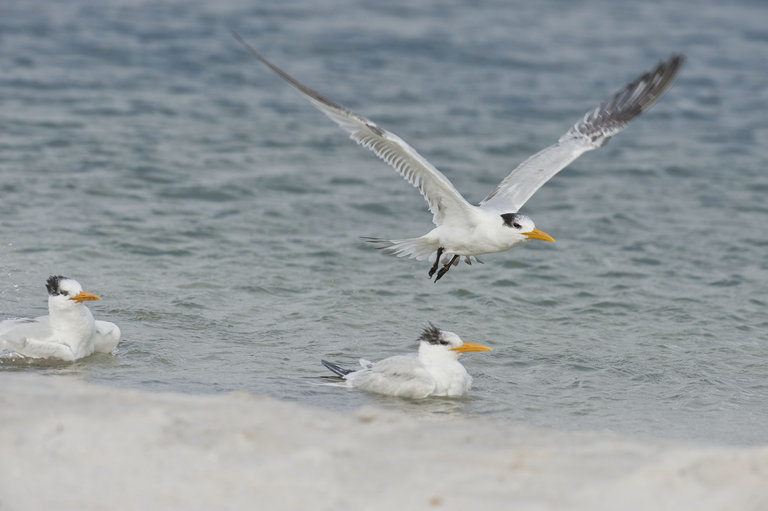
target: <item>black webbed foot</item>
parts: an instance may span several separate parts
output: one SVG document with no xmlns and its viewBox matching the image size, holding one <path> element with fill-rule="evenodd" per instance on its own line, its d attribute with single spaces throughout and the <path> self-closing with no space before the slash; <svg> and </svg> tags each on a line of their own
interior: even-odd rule
<svg viewBox="0 0 768 511">
<path fill-rule="evenodd" d="M 436 276 L 435 281 L 436 282 L 446 273 L 450 270 L 450 269 L 458 260 L 460 256 L 458 255 L 454 255 L 452 259 L 447 263 L 443 266 L 437 274 L 437 278 Z"/>
</svg>

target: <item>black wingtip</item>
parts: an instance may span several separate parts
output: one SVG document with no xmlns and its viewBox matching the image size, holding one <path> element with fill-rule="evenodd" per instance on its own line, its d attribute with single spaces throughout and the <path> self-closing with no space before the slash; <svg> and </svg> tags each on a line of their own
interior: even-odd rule
<svg viewBox="0 0 768 511">
<path fill-rule="evenodd" d="M 674 52 L 667 61 L 671 65 L 677 68 L 681 67 L 685 62 L 687 58 L 683 53 L 679 52 Z"/>
<path fill-rule="evenodd" d="M 672 85 L 676 79 L 682 66 L 685 61 L 685 56 L 681 53 L 674 53 L 667 59 L 659 62 L 656 67 L 652 70 L 643 74 L 632 83 L 627 86 L 627 88 L 633 88 L 642 83 L 647 83 L 647 92 L 638 99 L 637 106 L 640 112 L 644 112 L 656 103 Z"/>
<path fill-rule="evenodd" d="M 373 247 L 378 250 L 383 250 L 390 249 L 392 244 L 389 240 L 381 238 L 369 237 L 361 236 L 360 239 L 367 243 L 375 245 L 381 245 L 378 246 Z M 394 252 L 386 251 L 383 253 L 391 255 Z"/>
<path fill-rule="evenodd" d="M 348 374 L 355 372 L 352 370 L 346 369 L 339 366 L 330 362 L 325 360 L 321 360 L 321 363 L 328 369 L 336 375 L 342 378 Z"/>
<path fill-rule="evenodd" d="M 582 136 L 589 138 L 596 147 L 602 146 L 614 135 L 622 131 L 631 120 L 649 109 L 668 91 L 675 81 L 685 60 L 685 56 L 681 53 L 673 53 L 668 59 L 660 61 L 655 68 L 640 75 L 634 80 L 623 87 L 607 100 L 585 115 L 583 119 L 574 126 L 567 136 L 576 133 Z"/>
<path fill-rule="evenodd" d="M 260 60 L 264 62 L 265 60 L 263 56 L 251 45 L 237 32 L 231 29 L 231 35 L 239 42 L 244 46 L 247 51 Z M 268 66 L 270 63 L 265 62 Z"/>
</svg>

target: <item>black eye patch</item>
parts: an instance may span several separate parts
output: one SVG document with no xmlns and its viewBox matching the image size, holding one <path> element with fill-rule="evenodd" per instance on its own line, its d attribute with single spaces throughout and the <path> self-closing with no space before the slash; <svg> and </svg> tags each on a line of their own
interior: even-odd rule
<svg viewBox="0 0 768 511">
<path fill-rule="evenodd" d="M 504 225 L 517 229 L 521 229 L 521 224 L 517 221 L 518 215 L 515 213 L 506 213 L 500 215 L 504 221 Z"/>
<path fill-rule="evenodd" d="M 62 293 L 60 289 L 60 281 L 68 278 L 63 276 L 59 275 L 57 276 L 51 276 L 47 279 L 46 284 L 46 288 L 50 296 L 56 296 L 62 294 L 67 294 L 66 292 Z"/>
</svg>

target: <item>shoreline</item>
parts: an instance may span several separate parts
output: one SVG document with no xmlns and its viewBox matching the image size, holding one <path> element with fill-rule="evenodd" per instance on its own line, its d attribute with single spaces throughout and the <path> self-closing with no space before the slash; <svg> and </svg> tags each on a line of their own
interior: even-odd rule
<svg viewBox="0 0 768 511">
<path fill-rule="evenodd" d="M 78 381 L 65 377 L 0 372 L 2 392 L 0 411 L 0 510 L 33 509 L 295 509 L 515 509 L 650 509 L 747 510 L 768 509 L 768 446 L 748 447 L 717 446 L 668 441 L 640 440 L 615 434 L 547 430 L 480 419 L 462 419 L 435 422 L 415 419 L 402 413 L 366 408 L 342 414 L 240 392 L 216 395 L 193 395 L 120 389 Z"/>
</svg>

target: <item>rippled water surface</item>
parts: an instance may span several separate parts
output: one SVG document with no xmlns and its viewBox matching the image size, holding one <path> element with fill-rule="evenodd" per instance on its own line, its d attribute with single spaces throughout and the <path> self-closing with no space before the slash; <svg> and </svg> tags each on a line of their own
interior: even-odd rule
<svg viewBox="0 0 768 511">
<path fill-rule="evenodd" d="M 210 392 L 242 390 L 342 411 L 371 403 L 428 417 L 481 416 L 547 427 L 605 429 L 651 436 L 749 444 L 768 442 L 768 115 L 768 9 L 763 2 L 699 2 L 696 7 L 652 2 L 340 2 L 150 2 L 127 0 L 57 2 L 29 0 L 0 8 L 0 318 L 45 314 L 45 279 L 51 274 L 70 275 L 104 299 L 90 306 L 97 317 L 118 323 L 125 336 L 115 357 L 101 355 L 70 365 L 7 367 L 3 370 L 64 374 L 100 383 L 159 391 Z M 556 139 L 589 108 L 675 50 L 689 57 L 678 83 L 659 103 L 601 150 L 585 155 L 538 192 L 523 210 L 558 243 L 533 243 L 484 258 L 486 265 L 458 266 L 436 285 L 425 278 L 429 263 L 391 258 L 365 245 L 360 236 L 410 237 L 431 229 L 430 216 L 418 192 L 342 132 L 242 49 L 228 32 L 233 29 L 298 78 L 403 137 L 442 170 L 471 201 L 480 200 L 519 162 Z M 408 402 L 323 386 L 321 356 L 347 365 L 413 350 L 419 331 L 428 321 L 495 350 L 463 357 L 476 383 L 467 399 Z"/>
</svg>

